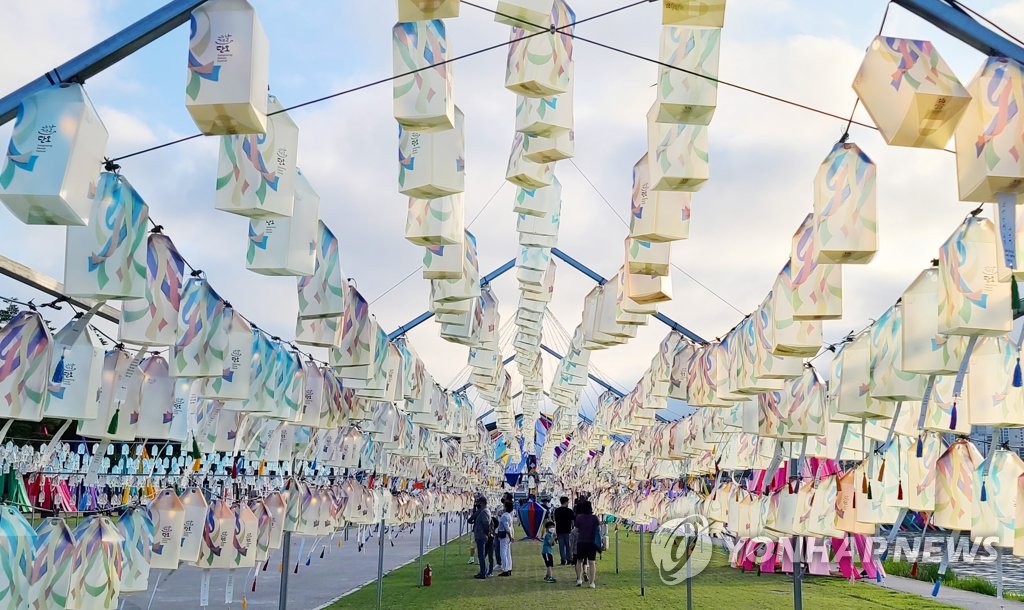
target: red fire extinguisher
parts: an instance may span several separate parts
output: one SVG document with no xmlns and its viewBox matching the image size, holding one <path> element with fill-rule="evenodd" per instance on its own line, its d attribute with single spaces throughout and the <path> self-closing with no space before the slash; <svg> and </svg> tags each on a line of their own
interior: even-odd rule
<svg viewBox="0 0 1024 610">
<path fill-rule="evenodd" d="M 431 586 L 432 578 L 432 572 L 430 564 L 427 564 L 423 571 L 423 576 L 422 574 L 423 582 L 423 586 Z"/>
</svg>

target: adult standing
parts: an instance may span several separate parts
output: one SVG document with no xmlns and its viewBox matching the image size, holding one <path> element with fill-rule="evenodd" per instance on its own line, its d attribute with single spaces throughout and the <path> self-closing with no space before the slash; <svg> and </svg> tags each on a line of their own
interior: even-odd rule
<svg viewBox="0 0 1024 610">
<path fill-rule="evenodd" d="M 575 512 L 568 506 L 569 498 L 563 495 L 559 499 L 560 506 L 554 510 L 554 518 L 559 549 L 560 559 L 560 565 L 568 565 L 572 563 L 573 558 L 573 554 L 569 544 L 569 540 L 575 518 Z"/>
<path fill-rule="evenodd" d="M 512 542 L 514 534 L 513 519 L 513 503 L 509 501 L 504 504 L 504 511 L 499 518 L 499 523 L 496 532 L 499 541 L 500 559 L 502 572 L 498 575 L 505 578 L 512 575 L 512 556 L 510 546 Z"/>
<path fill-rule="evenodd" d="M 486 498 L 480 497 L 474 505 L 474 512 L 468 520 L 473 525 L 474 541 L 476 545 L 479 568 L 479 572 L 473 577 L 477 579 L 484 579 L 487 577 L 485 560 L 486 552 L 486 548 L 490 531 L 490 516 L 488 511 Z"/>
<path fill-rule="evenodd" d="M 587 500 L 581 500 L 578 504 L 578 513 L 575 519 L 575 524 L 577 531 L 576 565 L 577 577 L 576 586 L 581 587 L 583 583 L 584 571 L 584 565 L 586 562 L 590 584 L 590 588 L 596 588 L 596 558 L 600 533 L 599 528 L 600 524 L 598 518 L 593 513 L 591 502 Z"/>
</svg>

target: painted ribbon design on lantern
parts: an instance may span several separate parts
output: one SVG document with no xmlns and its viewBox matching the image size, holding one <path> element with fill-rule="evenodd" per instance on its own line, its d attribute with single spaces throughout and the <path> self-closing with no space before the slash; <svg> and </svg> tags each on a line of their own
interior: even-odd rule
<svg viewBox="0 0 1024 610">
<path fill-rule="evenodd" d="M 199 56 L 206 56 L 211 48 L 212 35 L 208 18 L 201 24 L 197 20 L 197 13 L 193 12 L 190 19 L 190 39 L 189 44 L 188 67 L 190 77 L 186 90 L 187 95 L 193 100 L 197 99 L 201 86 L 202 80 L 215 82 L 219 80 L 221 66 L 216 65 L 216 58 L 204 63 Z"/>
<path fill-rule="evenodd" d="M 24 127 L 34 125 L 37 111 L 35 100 L 30 99 L 19 104 L 12 136 L 8 146 L 7 155 L 8 160 L 0 176 L 0 185 L 4 188 L 9 187 L 17 170 L 33 172 L 38 156 L 28 152 L 35 144 L 34 140 L 36 133 L 32 130 Z"/>
<path fill-rule="evenodd" d="M 996 150 L 989 143 L 1001 135 L 1019 111 L 1017 100 L 1013 96 L 1014 80 L 1009 72 L 1007 63 L 998 63 L 994 69 L 983 99 L 979 102 L 989 107 L 985 110 L 995 110 L 989 125 L 982 134 L 978 136 L 975 146 L 976 156 L 980 158 L 984 152 L 987 167 L 991 169 L 998 164 L 999 158 Z M 1015 160 L 1019 160 L 1019 152 L 1016 146 L 1011 146 L 1009 151 Z"/>
<path fill-rule="evenodd" d="M 410 72 L 417 71 L 396 80 L 394 86 L 394 98 L 399 99 L 414 91 L 417 94 L 412 107 L 418 112 L 425 112 L 434 98 L 445 94 L 449 77 L 447 63 L 446 28 L 442 20 L 399 23 L 393 28 L 393 47 L 396 54 L 396 60 Z"/>
</svg>

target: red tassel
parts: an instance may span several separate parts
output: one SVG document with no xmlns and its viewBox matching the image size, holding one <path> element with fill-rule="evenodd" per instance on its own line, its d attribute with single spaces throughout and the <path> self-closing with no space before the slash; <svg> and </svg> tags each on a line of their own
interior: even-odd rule
<svg viewBox="0 0 1024 610">
<path fill-rule="evenodd" d="M 897 499 L 899 500 L 903 500 L 904 496 L 902 481 L 900 480 L 899 482 Z"/>
<path fill-rule="evenodd" d="M 911 570 L 910 571 L 910 577 L 912 578 L 916 578 L 918 573 L 918 564 L 915 562 L 912 566 Z"/>
<path fill-rule="evenodd" d="M 884 481 L 883 480 L 883 479 L 885 468 L 886 461 L 883 459 L 877 476 L 877 480 L 880 482 Z"/>
</svg>

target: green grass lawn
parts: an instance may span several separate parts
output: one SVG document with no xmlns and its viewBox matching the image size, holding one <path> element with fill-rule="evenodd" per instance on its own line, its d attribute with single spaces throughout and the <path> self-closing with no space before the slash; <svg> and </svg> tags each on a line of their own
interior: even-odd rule
<svg viewBox="0 0 1024 610">
<path fill-rule="evenodd" d="M 632 608 L 686 608 L 686 584 L 670 587 L 661 582 L 648 550 L 645 559 L 645 596 L 640 596 L 639 547 L 637 535 L 620 533 L 619 574 L 615 574 L 615 538 L 611 537 L 609 549 L 597 563 L 597 590 L 575 588 L 574 568 L 555 566 L 556 584 L 543 583 L 544 572 L 539 543 L 526 541 L 513 543 L 513 577 L 473 580 L 478 566 L 466 564 L 468 539 L 464 537 L 449 544 L 447 564 L 442 566 L 442 549 L 426 554 L 425 561 L 433 568 L 433 585 L 428 588 L 418 588 L 419 574 L 416 561 L 386 576 L 383 582 L 383 607 L 450 610 L 488 608 L 521 610 L 537 608 L 564 608 L 592 610 Z M 788 576 L 746 574 L 728 567 L 726 554 L 719 552 L 705 571 L 693 579 L 693 607 L 700 609 L 726 610 L 792 608 L 792 578 Z M 930 609 L 951 607 L 917 596 L 893 592 L 862 583 L 851 584 L 842 578 L 806 577 L 803 582 L 803 599 L 805 609 L 860 610 L 867 608 Z M 329 608 L 375 608 L 376 584 L 371 584 L 340 600 Z"/>
</svg>

